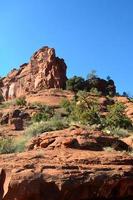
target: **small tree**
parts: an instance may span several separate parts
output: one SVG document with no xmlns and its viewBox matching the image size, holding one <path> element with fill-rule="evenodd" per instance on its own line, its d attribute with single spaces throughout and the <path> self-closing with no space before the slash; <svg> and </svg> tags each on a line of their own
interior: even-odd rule
<svg viewBox="0 0 133 200">
<path fill-rule="evenodd" d="M 80 91 L 77 95 L 77 101 L 74 107 L 74 103 L 73 105 L 73 109 L 71 113 L 71 118 L 76 121 L 78 121 L 84 124 L 88 124 L 92 125 L 95 124 L 99 124 L 101 123 L 100 119 L 99 110 L 99 106 L 96 100 L 94 99 L 92 99 L 88 98 L 88 93 L 84 91 Z"/>
<path fill-rule="evenodd" d="M 108 81 L 112 80 L 111 79 L 110 75 L 109 77 L 108 75 L 106 79 L 108 80 L 106 81 Z"/>
<path fill-rule="evenodd" d="M 125 115 L 125 106 L 121 103 L 118 102 L 113 105 L 109 106 L 108 107 L 108 113 L 106 117 L 105 122 L 106 126 L 113 128 L 128 128 L 132 127 L 132 123 L 130 119 Z"/>
<path fill-rule="evenodd" d="M 85 82 L 83 78 L 81 77 L 79 77 L 75 76 L 67 80 L 66 85 L 66 89 L 68 90 L 72 90 L 70 91 L 76 92 L 80 90 L 83 90 L 84 88 L 84 84 Z"/>
<path fill-rule="evenodd" d="M 97 70 L 92 70 L 87 76 L 87 80 L 93 79 L 97 78 L 96 71 Z"/>
<path fill-rule="evenodd" d="M 127 92 L 123 92 L 122 96 L 125 97 L 127 97 L 128 99 L 129 95 Z"/>
</svg>

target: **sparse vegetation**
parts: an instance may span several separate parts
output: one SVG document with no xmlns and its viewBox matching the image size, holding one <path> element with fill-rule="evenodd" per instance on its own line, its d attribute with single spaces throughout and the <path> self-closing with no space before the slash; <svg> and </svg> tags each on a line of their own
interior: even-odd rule
<svg viewBox="0 0 133 200">
<path fill-rule="evenodd" d="M 112 127 L 114 128 L 105 128 L 104 132 L 107 134 L 117 137 L 121 138 L 125 137 L 127 137 L 131 134 L 129 134 L 129 130 L 127 129 L 120 128 L 116 128 Z"/>
<path fill-rule="evenodd" d="M 47 122 L 42 121 L 38 122 L 32 124 L 26 129 L 25 134 L 30 137 L 36 136 L 41 134 L 45 132 L 51 131 L 60 130 L 64 128 L 67 128 L 69 126 L 67 120 L 56 120 L 52 119 L 54 120 L 51 119 L 50 121 L 45 121 Z"/>
<path fill-rule="evenodd" d="M 25 146 L 29 138 L 28 137 L 24 135 L 25 136 L 23 136 L 18 139 L 13 139 L 12 137 L 2 138 L 0 140 L 0 154 L 6 154 L 18 152 L 23 152 L 25 150 Z"/>
<path fill-rule="evenodd" d="M 10 107 L 11 106 L 17 105 L 16 104 L 16 100 L 14 98 L 13 100 L 9 100 L 1 103 L 0 105 L 0 109 L 5 109 Z"/>
<path fill-rule="evenodd" d="M 2 154 L 6 153 L 4 154 L 13 153 L 15 152 L 14 140 L 11 138 L 1 138 L 0 141 L 0 153 Z"/>
<path fill-rule="evenodd" d="M 23 96 L 16 99 L 16 105 L 21 106 L 25 106 L 27 103 L 26 98 L 27 97 Z"/>
<path fill-rule="evenodd" d="M 53 117 L 54 113 L 54 109 L 52 107 L 38 103 L 33 105 L 36 106 L 34 107 L 38 109 L 38 112 L 33 115 L 32 120 L 34 122 L 46 121 Z"/>
</svg>

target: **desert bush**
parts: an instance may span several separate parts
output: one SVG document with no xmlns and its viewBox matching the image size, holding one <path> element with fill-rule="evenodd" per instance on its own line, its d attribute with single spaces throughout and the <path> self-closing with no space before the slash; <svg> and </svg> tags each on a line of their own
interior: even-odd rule
<svg viewBox="0 0 133 200">
<path fill-rule="evenodd" d="M 14 152 L 20 152 L 18 153 L 25 151 L 26 145 L 26 144 L 29 140 L 31 138 L 25 135 L 24 135 L 20 137 L 19 138 L 14 140 Z"/>
<path fill-rule="evenodd" d="M 26 97 L 22 96 L 24 97 L 20 97 L 16 99 L 16 105 L 21 106 L 25 106 L 27 104 Z"/>
<path fill-rule="evenodd" d="M 105 120 L 105 124 L 107 127 L 116 128 L 130 128 L 132 127 L 132 123 L 130 119 L 126 116 L 125 111 L 125 106 L 121 103 L 118 102 L 113 105 L 109 106 L 108 107 L 108 113 Z"/>
<path fill-rule="evenodd" d="M 15 152 L 14 140 L 11 138 L 1 138 L 0 141 L 0 154 L 6 154 Z"/>
<path fill-rule="evenodd" d="M 46 113 L 42 113 L 41 112 L 34 114 L 32 118 L 33 123 L 34 122 L 47 121 L 48 119 L 48 115 Z"/>
<path fill-rule="evenodd" d="M 76 105 L 75 106 L 72 112 L 70 117 L 71 117 L 72 120 L 82 122 L 80 123 L 87 124 L 91 124 L 89 125 L 95 124 L 99 124 L 100 122 L 100 120 L 98 108 L 96 105 L 93 105 L 88 108 L 86 107 L 85 106 L 83 103 L 80 103 Z"/>
<path fill-rule="evenodd" d="M 45 121 L 37 122 L 32 124 L 27 128 L 25 134 L 28 136 L 32 136 L 30 137 L 34 136 L 39 135 L 45 132 L 50 131 L 60 130 L 68 127 L 68 122 L 65 120 L 56 120 L 52 119 L 49 121 L 43 122 Z"/>
<path fill-rule="evenodd" d="M 54 113 L 54 109 L 51 107 L 43 104 L 37 103 L 38 104 L 34 104 L 34 105 L 39 111 L 33 115 L 32 120 L 34 122 L 46 121 L 51 118 L 53 117 Z"/>
<path fill-rule="evenodd" d="M 69 102 L 65 100 L 63 103 L 64 108 L 69 112 L 69 117 L 70 121 L 74 121 L 78 122 L 82 124 L 88 124 L 92 125 L 93 124 L 97 124 L 101 123 L 100 120 L 99 111 L 99 107 L 97 102 L 96 99 L 90 98 L 88 98 L 89 93 L 84 91 L 81 91 L 77 93 L 77 99 L 70 102 Z"/>
<path fill-rule="evenodd" d="M 67 99 L 63 99 L 60 104 L 61 108 L 62 108 L 69 114 L 72 112 L 73 108 L 74 105 L 75 107 L 75 101 L 70 101 Z"/>
</svg>

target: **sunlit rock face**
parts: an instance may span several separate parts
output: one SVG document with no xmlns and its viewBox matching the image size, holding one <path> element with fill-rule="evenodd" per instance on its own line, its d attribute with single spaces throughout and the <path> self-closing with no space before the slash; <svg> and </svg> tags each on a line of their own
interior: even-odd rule
<svg viewBox="0 0 133 200">
<path fill-rule="evenodd" d="M 2 81 L 1 87 L 3 95 L 5 100 L 11 99 L 28 94 L 29 93 L 37 91 L 43 89 L 48 88 L 65 88 L 66 80 L 67 80 L 66 75 L 66 69 L 67 67 L 63 59 L 56 57 L 55 51 L 53 48 L 45 47 L 41 48 L 41 49 L 34 53 L 30 60 L 30 62 L 28 63 L 23 64 L 19 69 L 13 69 Z"/>
</svg>

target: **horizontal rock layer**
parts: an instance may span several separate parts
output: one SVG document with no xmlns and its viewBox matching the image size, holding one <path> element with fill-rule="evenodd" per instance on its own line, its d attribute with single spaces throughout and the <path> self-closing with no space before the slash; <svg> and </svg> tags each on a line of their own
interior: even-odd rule
<svg viewBox="0 0 133 200">
<path fill-rule="evenodd" d="M 6 178 L 5 183 L 1 182 L 1 191 L 4 191 L 3 200 L 75 200 L 109 199 L 116 200 L 120 199 L 127 200 L 133 198 L 133 158 L 126 153 L 124 153 L 117 151 L 109 152 L 101 150 L 89 150 L 89 144 L 96 141 L 89 141 L 89 138 L 93 138 L 93 133 L 89 133 L 80 130 L 74 131 L 65 130 L 57 132 L 46 133 L 45 139 L 42 135 L 43 140 L 36 146 L 36 150 L 32 150 L 19 154 L 4 155 L 0 156 L 0 167 L 6 170 Z M 88 148 L 85 148 L 87 144 L 84 140 L 85 134 L 88 139 Z M 75 148 L 75 144 L 74 142 L 77 137 L 79 148 Z M 102 136 L 99 132 L 95 132 L 96 138 Z M 5 179 L 3 173 L 1 175 L 1 180 Z M 66 134 L 66 140 L 65 137 L 65 132 Z"/>
</svg>

